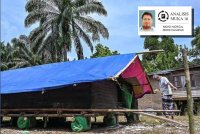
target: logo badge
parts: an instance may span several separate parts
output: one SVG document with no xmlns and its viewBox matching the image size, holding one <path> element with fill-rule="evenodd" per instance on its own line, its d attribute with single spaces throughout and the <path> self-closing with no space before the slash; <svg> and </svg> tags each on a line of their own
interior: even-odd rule
<svg viewBox="0 0 200 134">
<path fill-rule="evenodd" d="M 158 16 L 158 20 L 162 21 L 163 22 L 167 21 L 169 19 L 169 15 L 165 10 L 164 12 L 163 10 L 159 12 Z"/>
</svg>

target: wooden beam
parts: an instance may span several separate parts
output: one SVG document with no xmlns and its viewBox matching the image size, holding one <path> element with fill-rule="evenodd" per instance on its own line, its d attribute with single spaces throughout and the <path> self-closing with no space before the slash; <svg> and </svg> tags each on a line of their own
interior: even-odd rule
<svg viewBox="0 0 200 134">
<path fill-rule="evenodd" d="M 152 110 L 136 109 L 67 109 L 61 108 L 55 109 L 57 108 L 50 109 L 44 108 L 46 109 L 1 109 L 1 113 L 12 112 L 180 112 L 180 110 Z"/>
<path fill-rule="evenodd" d="M 97 114 L 10 114 L 2 115 L 1 113 L 0 117 L 6 116 L 7 117 L 17 117 L 21 116 L 26 117 L 66 117 L 81 116 L 82 115 L 86 117 L 94 117 L 99 115 Z"/>
</svg>

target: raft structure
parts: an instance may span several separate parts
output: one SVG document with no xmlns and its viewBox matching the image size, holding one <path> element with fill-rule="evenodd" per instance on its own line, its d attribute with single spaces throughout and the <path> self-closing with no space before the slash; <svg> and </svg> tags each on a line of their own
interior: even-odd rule
<svg viewBox="0 0 200 134">
<path fill-rule="evenodd" d="M 118 123 L 117 118 L 118 115 L 125 115 L 127 119 L 127 122 L 133 122 L 138 120 L 138 113 L 145 112 L 165 112 L 162 110 L 155 110 L 151 111 L 139 110 L 137 106 L 137 99 L 140 98 L 146 94 L 153 93 L 153 91 L 146 74 L 137 55 L 133 53 L 129 54 L 124 54 L 105 57 L 74 61 L 48 64 L 12 70 L 4 71 L 1 72 L 1 117 L 11 117 L 11 121 L 21 129 L 25 129 L 33 127 L 36 125 L 36 117 L 44 117 L 44 127 L 48 125 L 48 121 L 52 119 L 65 121 L 67 117 L 75 117 L 71 124 L 72 130 L 76 132 L 91 130 L 91 117 L 104 116 L 104 123 L 108 125 L 114 125 Z M 179 112 L 178 110 L 174 110 L 174 112 Z"/>
</svg>

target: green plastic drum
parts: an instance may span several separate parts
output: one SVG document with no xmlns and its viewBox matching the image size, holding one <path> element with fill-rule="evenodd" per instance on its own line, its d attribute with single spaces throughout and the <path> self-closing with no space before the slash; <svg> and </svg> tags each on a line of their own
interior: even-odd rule
<svg viewBox="0 0 200 134">
<path fill-rule="evenodd" d="M 90 125 L 89 127 L 86 117 L 82 116 L 75 116 L 74 119 L 75 119 L 74 122 L 71 123 L 71 127 L 74 132 L 81 132 L 86 131 L 90 129 Z"/>
<path fill-rule="evenodd" d="M 30 126 L 30 119 L 26 117 L 20 116 L 17 121 L 17 124 L 18 128 L 23 129 L 29 128 Z"/>
</svg>

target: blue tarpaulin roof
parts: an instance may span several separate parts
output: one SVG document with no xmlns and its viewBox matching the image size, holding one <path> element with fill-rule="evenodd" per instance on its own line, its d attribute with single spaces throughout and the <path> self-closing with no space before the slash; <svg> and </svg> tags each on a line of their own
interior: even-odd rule
<svg viewBox="0 0 200 134">
<path fill-rule="evenodd" d="M 4 71 L 1 72 L 1 94 L 17 93 L 24 92 L 40 91 L 68 85 L 78 83 L 87 82 L 91 82 L 99 80 L 107 79 L 113 77 L 115 77 L 121 70 L 125 68 L 128 64 L 135 56 L 135 54 L 131 53 L 133 54 L 125 54 L 105 57 L 74 61 L 48 64 L 36 66 L 24 68 L 12 70 Z"/>
</svg>

